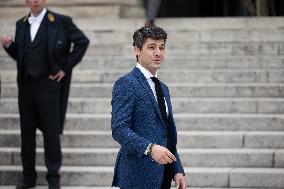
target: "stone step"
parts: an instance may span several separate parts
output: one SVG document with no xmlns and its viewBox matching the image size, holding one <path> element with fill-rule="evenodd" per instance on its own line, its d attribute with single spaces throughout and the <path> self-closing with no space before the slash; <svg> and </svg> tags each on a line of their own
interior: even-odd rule
<svg viewBox="0 0 284 189">
<path fill-rule="evenodd" d="M 115 187 L 96 187 L 92 186 L 88 187 L 84 187 L 78 186 L 80 187 L 65 186 L 61 186 L 62 189 L 119 189 Z M 187 187 L 187 189 L 233 189 L 231 188 L 227 188 L 221 187 L 223 188 L 219 188 L 213 187 L 215 188 L 209 187 L 201 187 L 203 188 L 195 187 Z M 14 186 L 0 186 L 0 189 L 13 189 L 16 187 Z M 241 188 L 233 188 L 236 189 L 268 189 L 266 188 L 251 188 L 253 187 L 247 188 L 243 188 L 243 187 Z M 46 189 L 47 186 L 37 186 L 33 189 Z M 170 188 L 173 189 L 177 189 L 174 187 Z M 276 189 L 278 188 L 273 188 Z"/>
<path fill-rule="evenodd" d="M 178 113 L 174 115 L 176 126 L 178 131 L 284 131 L 284 114 L 194 114 L 180 114 Z M 111 118 L 111 114 L 79 114 L 67 114 L 66 118 L 65 127 L 65 131 L 74 130 L 93 130 L 110 131 Z M 1 129 L 8 130 L 18 130 L 20 126 L 18 114 L 0 114 Z"/>
<path fill-rule="evenodd" d="M 95 187 L 93 186 L 85 187 L 77 186 L 79 187 L 74 186 L 76 187 L 70 186 L 61 186 L 62 189 L 119 189 L 115 187 Z M 220 188 L 204 187 L 200 188 L 194 187 L 187 187 L 187 189 L 233 189 L 231 188 L 223 188 L 225 187 Z M 16 187 L 14 186 L 0 186 L 0 189 L 13 189 Z M 45 189 L 48 187 L 46 186 L 37 186 L 33 189 Z M 268 189 L 266 188 L 253 188 L 249 187 L 251 188 L 233 188 L 236 189 Z M 170 188 L 173 189 L 177 189 L 174 187 Z M 273 188 L 276 189 L 278 188 Z"/>
<path fill-rule="evenodd" d="M 119 18 L 120 16 L 120 10 L 121 10 L 119 5 L 102 5 L 98 6 L 77 6 L 63 7 L 59 6 L 55 7 L 53 6 L 48 6 L 49 9 L 55 12 L 73 17 L 77 18 L 75 19 L 86 18 L 100 17 L 109 18 Z M 0 15 L 2 19 L 6 19 L 5 18 L 17 20 L 22 17 L 23 17 L 29 13 L 29 8 L 23 7 L 16 7 L 18 8 L 12 7 L 0 7 Z"/>
<path fill-rule="evenodd" d="M 270 167 L 284 167 L 284 163 L 283 159 L 284 155 L 284 150 L 274 149 L 178 149 L 179 153 L 183 166 L 200 167 Z M 63 158 L 63 166 L 114 166 L 115 161 L 118 149 L 114 148 L 62 148 Z M 0 148 L 0 155 L 1 165 L 21 165 L 21 161 L 20 148 Z M 37 165 L 44 165 L 44 156 L 43 149 L 37 149 Z"/>
<path fill-rule="evenodd" d="M 159 79 L 167 83 L 173 82 L 174 83 L 284 83 L 284 69 L 270 70 L 206 70 L 171 70 L 161 69 L 159 72 Z M 102 70 L 86 69 L 84 70 L 74 70 L 73 75 L 73 82 L 80 83 L 80 82 L 87 83 L 113 83 L 120 77 L 127 73 L 132 69 L 126 70 Z M 16 74 L 17 74 L 15 70 L 0 70 L 1 82 L 16 82 Z"/>
<path fill-rule="evenodd" d="M 220 17 L 212 18 L 214 17 L 209 18 L 167 18 L 157 19 L 156 22 L 157 25 L 165 29 L 168 33 L 175 32 L 188 32 L 191 38 L 190 33 L 192 32 L 208 30 L 223 32 L 229 30 L 240 31 L 240 32 L 248 30 L 266 31 L 270 30 L 274 32 L 278 30 L 283 32 L 283 17 L 237 17 L 233 18 L 225 17 Z M 76 23 L 82 30 L 86 31 L 90 30 L 101 31 L 121 31 L 134 32 L 134 30 L 144 25 L 144 18 L 135 19 L 133 18 L 118 19 L 114 18 L 75 18 L 74 19 Z M 15 23 L 16 22 L 15 18 L 10 19 L 9 18 L 5 19 L 0 19 L 0 29 L 4 31 L 5 29 L 10 28 L 14 28 L 10 31 L 14 31 Z M 111 1 L 100 0 L 107 3 Z M 25 15 L 19 14 L 19 18 Z M 53 0 L 59 3 L 64 1 L 59 1 Z M 213 31 L 212 36 L 217 36 L 214 33 Z M 252 32 L 250 35 L 256 37 Z M 276 35 L 281 35 L 282 32 Z M 7 1 L 11 3 L 11 0 Z M 0 3 L 4 3 L 2 0 Z M 265 37 L 271 37 L 270 35 Z M 23 1 L 19 0 L 23 3 Z M 126 0 L 119 0 L 124 1 Z"/>
<path fill-rule="evenodd" d="M 280 55 L 284 55 L 284 42 L 245 42 L 241 43 L 229 42 L 230 43 L 222 42 L 216 42 L 194 43 L 183 43 L 171 44 L 167 45 L 167 56 L 172 56 L 195 55 L 200 55 L 204 56 L 213 55 L 258 55 L 273 55 L 277 56 Z M 87 56 L 133 56 L 133 47 L 131 46 L 131 42 L 128 43 L 118 44 L 99 45 L 101 46 L 95 45 L 90 45 L 86 53 Z M 6 51 L 5 53 L 2 49 L 0 52 L 0 56 L 6 55 Z"/>
<path fill-rule="evenodd" d="M 183 148 L 284 148 L 284 131 L 216 131 L 179 131 L 178 134 L 178 147 Z M 61 139 L 62 145 L 64 147 L 90 147 L 101 148 L 118 147 L 119 145 L 112 139 L 110 131 L 93 131 L 95 130 L 87 131 L 76 131 L 64 131 L 64 134 Z M 0 147 L 20 147 L 20 131 L 16 130 L 0 130 Z M 37 135 L 37 145 L 41 147 L 43 145 L 42 136 L 39 132 Z"/>
<path fill-rule="evenodd" d="M 111 5 L 115 4 L 124 5 L 137 5 L 137 2 L 134 0 L 107 0 L 109 1 L 101 0 L 73 0 L 63 1 L 51 0 L 47 0 L 49 1 L 45 4 L 47 5 L 51 5 L 66 6 L 91 5 L 102 5 L 100 4 L 107 5 Z M 27 4 L 21 0 L 10 0 L 6 1 L 1 1 L 0 3 L 1 7 L 21 6 L 25 6 Z"/>
<path fill-rule="evenodd" d="M 284 68 L 284 56 L 267 56 L 263 55 L 251 56 L 209 56 L 190 55 L 182 57 L 175 56 L 166 56 L 165 60 L 162 66 L 161 71 L 182 70 L 187 70 L 189 71 L 202 70 L 210 71 L 215 70 L 228 70 L 230 71 L 235 70 L 239 71 L 268 70 L 276 70 Z M 85 56 L 81 63 L 80 63 L 75 67 L 75 71 L 82 70 L 90 69 L 100 71 L 122 70 L 126 72 L 125 73 L 131 70 L 137 64 L 134 55 L 129 57 L 111 56 Z M 1 62 L 0 66 L 0 70 L 16 70 L 16 63 L 7 55 L 0 57 Z M 0 47 L 0 51 L 2 50 Z"/>
<path fill-rule="evenodd" d="M 214 42 L 210 42 L 206 43 L 193 43 L 167 44 L 167 56 L 172 56 L 195 55 L 200 55 L 204 56 L 213 55 L 276 55 L 274 56 L 280 55 L 284 55 L 284 43 L 280 42 L 260 42 L 255 43 L 251 42 L 245 43 L 238 43 L 230 42 L 232 43 Z M 128 44 L 114 45 L 94 46 L 90 46 L 85 55 L 98 56 L 104 55 L 108 56 L 110 55 L 117 56 L 129 56 L 133 55 L 133 48 L 130 44 L 132 43 L 126 43 Z"/>
<path fill-rule="evenodd" d="M 256 98 L 240 99 L 222 98 L 218 99 L 194 98 L 189 99 L 187 98 L 172 98 L 173 112 L 176 113 L 205 113 L 203 114 L 210 113 L 232 113 L 259 114 L 279 114 L 284 113 L 284 99 L 273 98 L 265 99 L 267 98 L 254 99 Z M 68 106 L 68 113 L 98 113 L 100 114 L 104 113 L 111 114 L 111 98 L 70 98 Z M 15 98 L 3 98 L 0 103 L 1 108 L 0 113 L 18 113 L 18 100 Z"/>
<path fill-rule="evenodd" d="M 197 168 L 193 167 L 191 168 L 185 168 L 186 176 L 185 177 L 189 187 L 234 187 L 238 188 L 247 187 L 253 187 L 284 188 L 284 182 L 283 178 L 284 174 L 284 169 L 268 168 L 210 168 L 206 167 L 202 168 Z M 113 173 L 113 167 L 81 167 L 63 166 L 61 170 L 61 181 L 62 185 L 69 186 L 106 186 L 111 184 Z M 3 178 L 3 185 L 12 185 L 19 182 L 21 173 L 21 166 L 0 166 L 0 177 Z M 45 178 L 44 174 L 46 169 L 40 165 L 37 169 L 39 173 L 38 176 L 38 185 L 46 184 Z"/>
<path fill-rule="evenodd" d="M 241 43 L 253 42 L 257 43 L 264 42 L 284 42 L 284 36 L 283 29 L 272 29 L 268 28 L 264 29 L 252 29 L 247 29 L 239 30 L 235 29 L 215 30 L 217 29 L 209 30 L 177 30 L 168 32 L 168 36 L 167 45 L 183 43 L 187 44 L 196 43 L 214 42 L 218 43 L 222 42 Z M 94 18 L 105 17 L 106 20 L 111 19 L 117 20 L 120 15 L 120 7 L 117 6 L 81 7 L 73 7 L 69 8 L 59 7 L 51 9 L 64 14 L 73 16 L 75 24 L 81 28 L 91 41 L 90 45 L 109 45 L 110 40 L 112 45 L 127 44 L 131 45 L 132 37 L 133 33 L 136 28 L 134 26 L 128 30 L 111 29 L 100 30 L 96 28 L 86 28 L 82 25 L 81 18 L 88 17 Z M 3 19 L 7 18 L 10 19 L 14 17 L 14 21 L 18 19 L 19 15 L 23 16 L 27 14 L 27 8 L 18 8 L 16 13 L 13 8 L 0 8 L 0 15 Z M 3 20 L 0 24 L 9 25 L 6 27 L 0 27 L 0 31 L 4 33 L 14 33 L 15 26 L 4 22 Z M 89 20 L 92 24 L 96 25 L 96 20 Z"/>
<path fill-rule="evenodd" d="M 211 98 L 230 97 L 247 98 L 251 97 L 268 98 L 280 98 L 284 97 L 284 84 L 271 84 L 263 83 L 259 84 L 255 83 L 235 84 L 202 84 L 185 83 L 180 84 L 176 83 L 169 83 L 168 86 L 170 90 L 171 97 L 191 97 L 206 98 L 213 97 Z M 113 83 L 104 83 L 100 84 L 92 83 L 72 83 L 71 87 L 70 96 L 73 97 L 90 97 L 95 98 L 100 97 L 107 98 L 111 98 Z M 17 97 L 17 88 L 15 83 L 2 83 L 2 87 L 1 94 L 2 98 L 12 98 Z"/>
</svg>

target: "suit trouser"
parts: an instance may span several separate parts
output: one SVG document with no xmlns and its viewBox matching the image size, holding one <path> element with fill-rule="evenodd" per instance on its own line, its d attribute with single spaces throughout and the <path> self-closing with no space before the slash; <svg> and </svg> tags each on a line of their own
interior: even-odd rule
<svg viewBox="0 0 284 189">
<path fill-rule="evenodd" d="M 34 183 L 36 180 L 35 161 L 36 151 L 36 129 L 39 125 L 43 134 L 44 149 L 45 155 L 45 162 L 48 172 L 46 177 L 50 185 L 59 183 L 59 174 L 58 174 L 61 164 L 61 151 L 59 130 L 60 118 L 59 110 L 60 82 L 50 80 L 46 77 L 36 80 L 29 77 L 20 82 L 19 87 L 19 95 L 18 102 L 20 115 L 21 133 L 21 155 L 23 167 L 24 182 L 28 184 Z"/>
<path fill-rule="evenodd" d="M 146 5 L 146 16 L 147 20 L 153 20 L 151 21 L 155 20 L 156 16 L 157 17 L 159 11 L 160 3 L 161 5 L 161 0 L 146 0 L 147 4 Z"/>
<path fill-rule="evenodd" d="M 162 184 L 161 189 L 170 189 L 171 187 L 171 182 L 173 178 L 172 172 L 171 169 L 171 164 L 167 164 L 165 165 L 164 166 L 164 171 L 163 180 Z"/>
</svg>

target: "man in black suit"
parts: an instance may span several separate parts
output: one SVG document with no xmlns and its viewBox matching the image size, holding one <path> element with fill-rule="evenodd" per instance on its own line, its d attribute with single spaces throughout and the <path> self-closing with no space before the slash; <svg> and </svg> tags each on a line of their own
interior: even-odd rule
<svg viewBox="0 0 284 189">
<path fill-rule="evenodd" d="M 1 43 L 9 55 L 17 61 L 17 80 L 19 92 L 18 99 L 21 129 L 21 153 L 23 168 L 23 181 L 15 188 L 20 189 L 27 189 L 35 186 L 37 175 L 35 169 L 36 127 L 40 128 L 43 134 L 45 155 L 45 163 L 48 171 L 46 177 L 49 185 L 49 189 L 60 189 L 60 178 L 59 171 L 62 159 L 61 155 L 60 136 L 62 132 L 67 105 L 72 69 L 82 58 L 88 46 L 89 41 L 82 31 L 75 26 L 70 17 L 57 14 L 50 11 L 45 8 L 45 4 L 46 0 L 26 0 L 26 4 L 29 6 L 31 11 L 29 15 L 22 18 L 16 23 L 16 29 L 15 42 L 8 36 L 1 37 Z M 74 45 L 71 51 L 71 44 Z"/>
</svg>

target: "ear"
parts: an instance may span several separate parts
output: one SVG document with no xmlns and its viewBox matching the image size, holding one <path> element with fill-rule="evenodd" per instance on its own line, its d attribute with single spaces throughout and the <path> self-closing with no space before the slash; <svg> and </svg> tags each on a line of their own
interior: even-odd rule
<svg viewBox="0 0 284 189">
<path fill-rule="evenodd" d="M 138 47 L 134 47 L 134 53 L 136 57 L 136 61 L 139 63 L 141 59 L 140 60 L 141 51 Z"/>
<path fill-rule="evenodd" d="M 141 52 L 139 48 L 138 47 L 134 47 L 134 50 L 135 56 L 140 56 Z"/>
</svg>

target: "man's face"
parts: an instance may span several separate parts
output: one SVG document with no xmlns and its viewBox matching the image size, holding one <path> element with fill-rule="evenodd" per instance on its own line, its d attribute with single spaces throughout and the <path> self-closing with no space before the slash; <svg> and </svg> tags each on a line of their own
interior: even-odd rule
<svg viewBox="0 0 284 189">
<path fill-rule="evenodd" d="M 154 76 L 159 68 L 161 67 L 162 62 L 164 58 L 165 52 L 165 42 L 163 39 L 157 40 L 153 40 L 148 38 L 142 47 L 141 51 L 139 48 L 135 47 L 135 55 L 138 56 L 138 62 Z"/>
<path fill-rule="evenodd" d="M 26 4 L 30 7 L 31 11 L 35 16 L 39 15 L 43 8 L 44 8 L 46 0 L 26 0 Z"/>
</svg>

